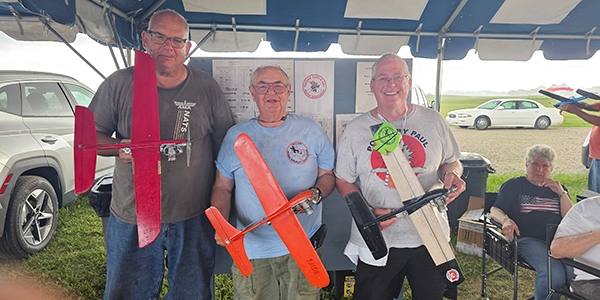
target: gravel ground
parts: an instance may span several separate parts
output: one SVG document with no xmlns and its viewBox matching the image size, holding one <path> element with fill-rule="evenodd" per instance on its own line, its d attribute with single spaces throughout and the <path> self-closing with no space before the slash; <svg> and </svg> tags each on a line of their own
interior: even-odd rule
<svg viewBox="0 0 600 300">
<path fill-rule="evenodd" d="M 524 158 L 528 148 L 535 144 L 547 144 L 557 152 L 554 173 L 567 173 L 571 174 L 582 173 L 587 173 L 587 169 L 581 164 L 581 146 L 591 128 L 587 127 L 551 127 L 545 130 L 529 129 L 501 129 L 489 128 L 482 131 L 471 128 L 467 129 L 451 126 L 453 132 L 461 151 L 477 153 L 490 160 L 492 167 L 499 173 L 517 172 L 525 171 L 525 163 Z"/>
</svg>

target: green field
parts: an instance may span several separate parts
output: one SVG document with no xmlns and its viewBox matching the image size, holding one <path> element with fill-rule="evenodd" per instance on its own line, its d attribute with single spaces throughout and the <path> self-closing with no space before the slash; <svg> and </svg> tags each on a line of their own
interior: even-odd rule
<svg viewBox="0 0 600 300">
<path fill-rule="evenodd" d="M 478 96 L 474 97 L 462 96 L 442 96 L 441 102 L 440 113 L 445 117 L 449 111 L 460 109 L 473 108 L 491 99 L 504 98 L 512 98 L 510 97 L 492 97 Z M 559 127 L 592 127 L 592 125 L 584 121 L 578 117 L 570 113 L 564 112 L 563 115 L 564 119 L 563 124 L 556 126 Z M 517 97 L 521 98 L 534 100 L 542 104 L 547 107 L 553 107 L 556 101 L 546 96 L 540 95 L 541 96 L 525 97 Z M 435 100 L 435 95 L 427 95 L 427 98 L 430 103 Z M 591 101 L 588 99 L 583 102 Z"/>
</svg>

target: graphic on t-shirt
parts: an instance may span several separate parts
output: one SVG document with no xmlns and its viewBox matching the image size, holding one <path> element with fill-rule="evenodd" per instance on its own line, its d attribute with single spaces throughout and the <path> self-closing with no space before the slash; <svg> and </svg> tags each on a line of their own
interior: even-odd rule
<svg viewBox="0 0 600 300">
<path fill-rule="evenodd" d="M 547 212 L 551 213 L 560 214 L 560 209 L 559 200 L 555 198 L 545 198 L 536 196 L 528 195 L 519 195 L 519 201 L 521 205 L 520 213 L 526 214 L 534 211 Z"/>
<path fill-rule="evenodd" d="M 426 160 L 425 150 L 420 141 L 409 135 L 406 134 L 402 136 L 402 143 L 403 141 L 402 150 L 410 164 L 412 168 L 418 167 L 423 168 Z M 377 151 L 371 151 L 371 165 L 373 169 L 377 174 L 378 177 L 385 181 L 386 179 L 387 168 L 380 153 Z"/>
<path fill-rule="evenodd" d="M 178 109 L 176 122 L 174 130 L 173 139 L 184 139 L 188 131 L 188 127 L 191 114 L 191 109 L 197 104 L 192 102 L 188 102 L 184 100 L 183 102 L 178 101 L 174 101 L 174 103 Z"/>
<path fill-rule="evenodd" d="M 307 146 L 301 142 L 297 141 L 292 143 L 287 147 L 287 156 L 290 161 L 296 164 L 303 164 L 308 160 L 309 156 L 309 152 Z"/>
</svg>

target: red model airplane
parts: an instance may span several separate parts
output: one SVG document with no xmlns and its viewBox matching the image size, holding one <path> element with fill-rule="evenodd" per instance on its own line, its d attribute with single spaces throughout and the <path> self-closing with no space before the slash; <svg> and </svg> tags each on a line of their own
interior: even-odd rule
<svg viewBox="0 0 600 300">
<path fill-rule="evenodd" d="M 326 287 L 329 283 L 329 277 L 326 270 L 314 249 L 303 228 L 294 213 L 293 208 L 313 195 L 312 191 L 305 191 L 300 193 L 289 202 L 254 144 L 248 135 L 242 133 L 236 140 L 234 148 L 247 175 L 260 201 L 267 216 L 266 218 L 250 225 L 245 230 L 238 230 L 225 220 L 218 209 L 212 205 L 206 211 L 207 216 L 241 272 L 243 276 L 248 276 L 252 271 L 252 266 L 246 254 L 243 242 L 244 235 L 255 228 L 267 222 L 273 226 L 308 280 L 314 287 Z"/>
<path fill-rule="evenodd" d="M 90 189 L 94 181 L 97 149 L 122 148 L 127 151 L 131 151 L 133 160 L 136 207 L 138 231 L 138 240 L 140 248 L 144 247 L 153 242 L 161 231 L 161 182 L 160 173 L 161 153 L 168 155 L 171 161 L 180 151 L 180 147 L 185 146 L 189 161 L 191 142 L 185 140 L 178 140 L 160 141 L 159 111 L 156 78 L 155 62 L 151 56 L 141 51 L 135 51 L 132 129 L 131 144 L 97 145 L 95 125 L 93 113 L 87 107 L 76 106 L 74 148 L 75 176 L 75 194 L 81 194 Z"/>
</svg>

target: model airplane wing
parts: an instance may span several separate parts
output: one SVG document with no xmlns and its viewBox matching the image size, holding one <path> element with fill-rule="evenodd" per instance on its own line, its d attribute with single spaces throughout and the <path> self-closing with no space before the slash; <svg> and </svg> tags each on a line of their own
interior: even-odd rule
<svg viewBox="0 0 600 300">
<path fill-rule="evenodd" d="M 221 224 L 225 222 L 216 208 L 212 207 L 207 210 L 207 215 L 213 224 L 242 273 L 247 272 L 246 276 L 252 272 L 252 268 L 243 249 L 243 241 L 236 242 L 235 239 L 262 224 L 269 221 L 283 241 L 292 256 L 310 283 L 317 287 L 326 287 L 329 283 L 329 277 L 326 270 L 292 209 L 293 206 L 310 197 L 313 192 L 307 191 L 301 193 L 289 202 L 254 144 L 248 135 L 242 133 L 236 140 L 234 148 L 247 175 L 267 215 L 265 219 L 256 224 L 251 224 L 250 228 L 238 232 L 228 224 Z"/>
<path fill-rule="evenodd" d="M 161 161 L 160 146 L 154 145 L 146 147 L 132 148 L 133 170 L 135 189 L 136 211 L 138 230 L 138 241 L 140 247 L 144 247 L 154 241 L 159 234 L 161 229 L 161 189 L 160 166 Z M 132 143 L 160 142 L 160 125 L 157 86 L 155 63 L 151 56 L 141 51 L 136 51 L 135 56 L 132 116 Z"/>
<path fill-rule="evenodd" d="M 558 108 L 561 104 L 572 104 L 581 108 L 582 109 L 593 111 L 597 111 L 596 109 L 589 107 L 579 101 L 589 98 L 597 97 L 593 99 L 598 99 L 598 96 L 594 94 L 581 90 L 577 90 L 578 95 L 579 93 L 583 97 L 579 97 L 570 99 L 554 93 L 544 90 L 539 90 L 539 93 L 559 101 L 559 102 L 554 104 L 554 107 Z M 594 96 L 590 97 L 590 94 Z"/>
</svg>

